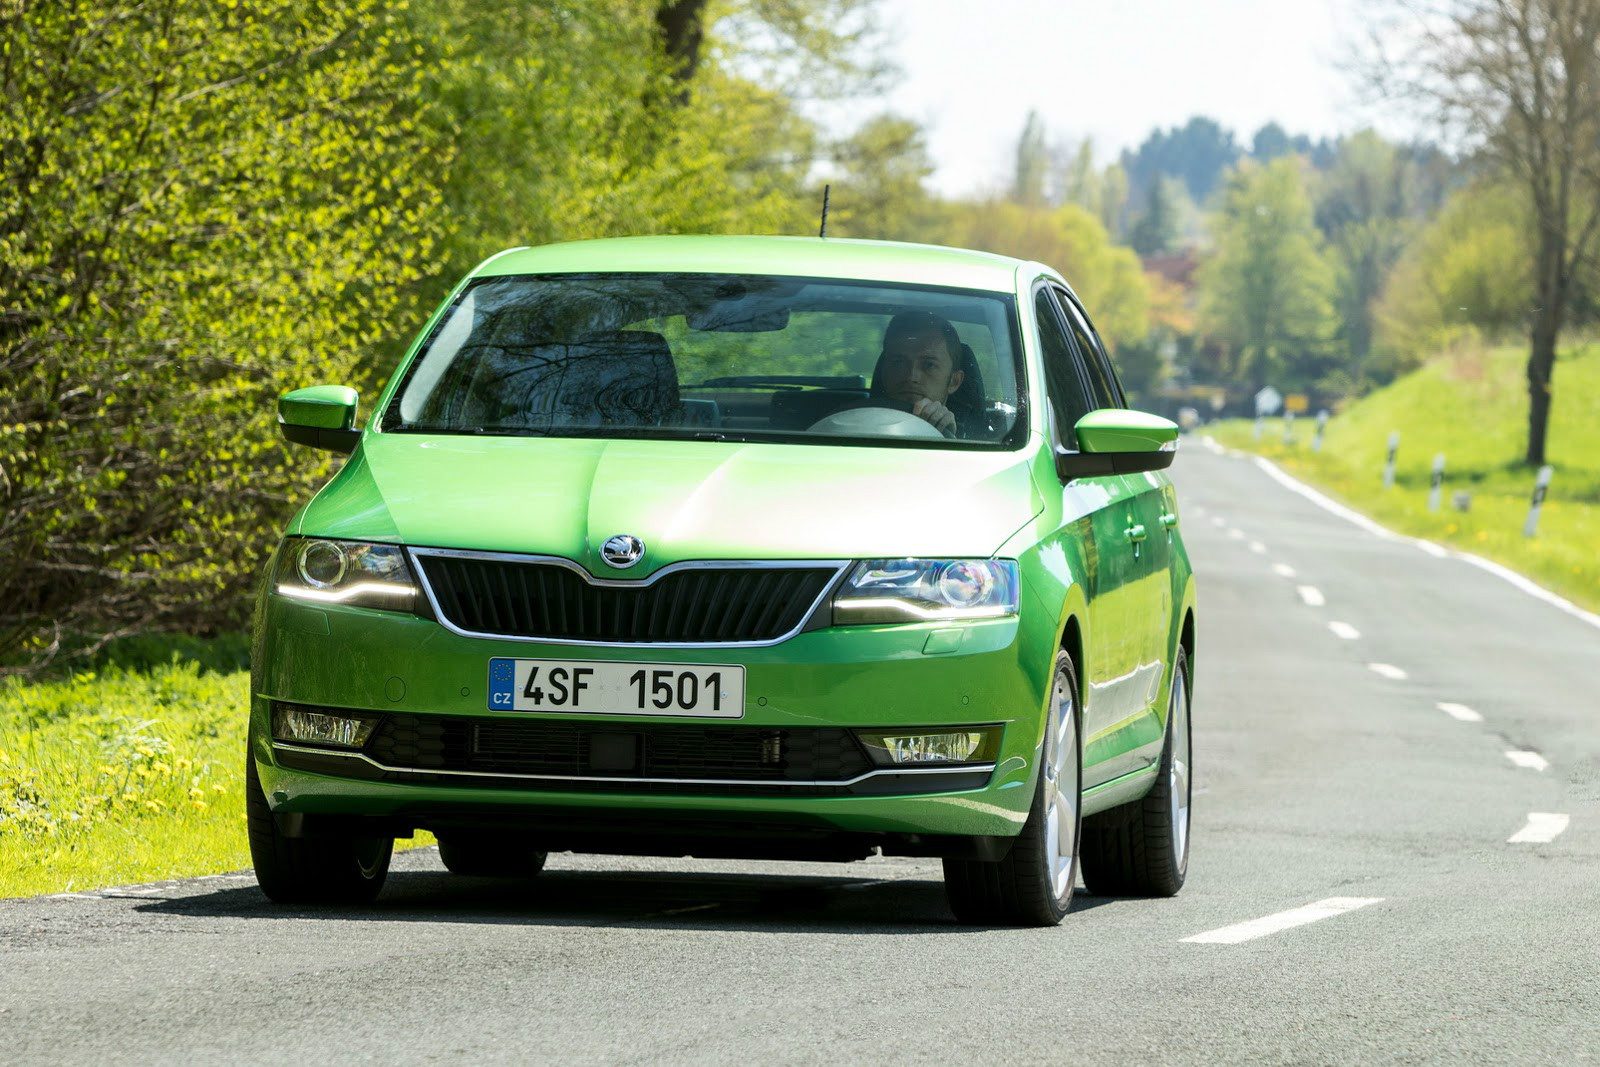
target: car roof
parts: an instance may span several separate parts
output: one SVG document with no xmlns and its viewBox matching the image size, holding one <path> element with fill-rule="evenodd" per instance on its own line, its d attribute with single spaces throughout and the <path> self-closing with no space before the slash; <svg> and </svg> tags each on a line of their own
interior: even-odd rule
<svg viewBox="0 0 1600 1067">
<path fill-rule="evenodd" d="M 1009 292 L 1014 292 L 1020 260 L 984 252 L 933 245 L 834 238 L 767 236 L 700 236 L 679 235 L 599 239 L 511 249 L 488 259 L 473 272 L 474 277 L 559 273 L 728 273 L 854 279 Z"/>
</svg>

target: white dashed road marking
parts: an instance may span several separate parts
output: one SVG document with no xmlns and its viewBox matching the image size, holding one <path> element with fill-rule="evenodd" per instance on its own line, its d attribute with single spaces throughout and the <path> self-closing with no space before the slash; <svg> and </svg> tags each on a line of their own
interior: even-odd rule
<svg viewBox="0 0 1600 1067">
<path fill-rule="evenodd" d="M 1228 530 L 1228 537 L 1233 540 L 1240 540 L 1244 539 L 1245 535 L 1242 531 L 1236 528 Z"/>
<path fill-rule="evenodd" d="M 1297 587 L 1299 595 L 1307 606 L 1314 607 L 1323 607 L 1326 602 L 1323 594 L 1316 587 L 1303 585 Z"/>
<path fill-rule="evenodd" d="M 1442 702 L 1437 704 L 1438 709 L 1460 721 L 1467 722 L 1483 722 L 1483 716 L 1478 712 L 1466 706 L 1455 703 Z"/>
<path fill-rule="evenodd" d="M 1224 517 L 1219 515 L 1212 516 L 1212 521 L 1215 526 L 1221 527 L 1226 525 L 1226 521 Z"/>
<path fill-rule="evenodd" d="M 1265 554 L 1267 550 L 1263 543 L 1256 541 L 1252 541 L 1248 546 L 1249 551 L 1255 554 Z"/>
<path fill-rule="evenodd" d="M 1504 753 L 1515 766 L 1541 771 L 1548 769 L 1549 764 L 1538 752 L 1511 750 Z"/>
<path fill-rule="evenodd" d="M 1272 567 L 1273 572 L 1281 577 L 1288 578 L 1293 578 L 1296 573 L 1293 567 L 1286 564 L 1278 563 L 1274 563 Z"/>
<path fill-rule="evenodd" d="M 1336 636 L 1346 640 L 1357 640 L 1360 636 L 1359 631 L 1350 624 L 1340 621 L 1330 621 L 1327 626 Z"/>
<path fill-rule="evenodd" d="M 1302 907 L 1206 932 L 1182 939 L 1183 943 L 1236 944 L 1349 912 L 1381 901 L 1386 898 L 1364 898 L 1336 897 L 1322 900 Z"/>
<path fill-rule="evenodd" d="M 1570 818 L 1568 814 L 1535 812 L 1528 815 L 1526 825 L 1515 834 L 1508 839 L 1508 843 L 1548 843 L 1568 828 Z"/>
<path fill-rule="evenodd" d="M 1404 670 L 1394 665 L 1383 663 L 1369 663 L 1369 669 L 1387 679 L 1398 681 L 1406 680 L 1408 676 Z"/>
</svg>

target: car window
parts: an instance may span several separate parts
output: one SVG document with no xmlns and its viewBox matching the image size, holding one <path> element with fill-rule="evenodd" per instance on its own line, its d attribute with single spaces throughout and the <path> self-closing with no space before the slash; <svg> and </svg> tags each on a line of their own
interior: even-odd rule
<svg viewBox="0 0 1600 1067">
<path fill-rule="evenodd" d="M 412 363 L 381 424 L 386 431 L 573 436 L 719 437 L 802 441 L 849 438 L 861 443 L 1018 447 L 1023 436 L 1015 301 L 1007 294 L 830 279 L 674 274 L 487 278 L 466 290 Z"/>
<path fill-rule="evenodd" d="M 1054 413 L 1056 433 L 1061 444 L 1068 449 L 1078 449 L 1074 425 L 1091 407 L 1078 365 L 1078 359 L 1067 336 L 1055 303 L 1048 288 L 1042 287 L 1035 294 L 1035 313 L 1046 380 L 1046 386 Z"/>
<path fill-rule="evenodd" d="M 1125 406 L 1120 386 L 1115 377 L 1106 352 L 1086 315 L 1071 296 L 1063 291 L 1052 289 L 1053 293 L 1082 355 L 1089 379 L 1094 408 L 1121 408 Z"/>
</svg>

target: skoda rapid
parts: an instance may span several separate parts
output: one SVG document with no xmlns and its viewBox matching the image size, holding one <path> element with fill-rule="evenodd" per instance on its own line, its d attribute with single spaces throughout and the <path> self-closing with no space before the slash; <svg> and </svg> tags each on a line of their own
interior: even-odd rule
<svg viewBox="0 0 1600 1067">
<path fill-rule="evenodd" d="M 293 519 L 270 564 L 255 623 L 246 815 L 258 881 L 275 902 L 362 902 L 380 892 L 395 839 L 431 830 L 452 873 L 535 877 L 552 851 L 852 861 L 873 854 L 942 857 L 951 911 L 962 923 L 1053 925 L 1068 911 L 1078 877 L 1097 895 L 1173 895 L 1188 863 L 1195 593 L 1169 467 L 1179 427 L 1128 407 L 1106 350 L 1073 290 L 1049 267 L 967 250 L 830 239 L 660 236 L 508 250 L 482 264 L 443 302 L 357 429 L 358 397 L 349 387 L 316 384 L 281 397 L 279 423 L 289 441 L 350 454 L 337 474 Z"/>
</svg>

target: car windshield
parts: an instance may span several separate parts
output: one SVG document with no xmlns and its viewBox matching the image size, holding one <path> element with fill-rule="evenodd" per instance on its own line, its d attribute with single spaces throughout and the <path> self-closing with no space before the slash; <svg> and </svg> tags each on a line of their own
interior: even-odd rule
<svg viewBox="0 0 1600 1067">
<path fill-rule="evenodd" d="M 517 276 L 482 280 L 468 287 L 432 333 L 383 416 L 384 431 L 508 435 L 700 438 L 937 447 L 1000 448 L 1020 445 L 1019 359 L 1014 302 L 1007 294 L 830 279 L 699 274 Z"/>
</svg>

